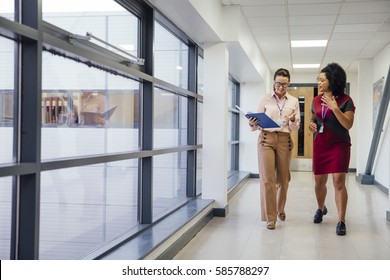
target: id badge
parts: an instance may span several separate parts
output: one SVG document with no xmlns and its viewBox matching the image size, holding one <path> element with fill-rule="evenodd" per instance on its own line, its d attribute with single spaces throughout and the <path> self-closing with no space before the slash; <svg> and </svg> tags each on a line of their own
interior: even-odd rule
<svg viewBox="0 0 390 280">
<path fill-rule="evenodd" d="M 324 129 L 324 125 L 322 124 L 319 129 L 319 133 L 323 133 Z"/>
</svg>

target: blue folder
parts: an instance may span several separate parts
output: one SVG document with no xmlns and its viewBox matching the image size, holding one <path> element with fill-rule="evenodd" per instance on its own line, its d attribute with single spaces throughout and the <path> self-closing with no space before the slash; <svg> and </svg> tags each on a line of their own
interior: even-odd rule
<svg viewBox="0 0 390 280">
<path fill-rule="evenodd" d="M 255 118 L 259 120 L 259 121 L 258 125 L 263 128 L 279 128 L 281 127 L 264 113 L 248 113 L 244 115 L 248 118 Z"/>
<path fill-rule="evenodd" d="M 280 126 L 276 123 L 264 113 L 245 113 L 240 107 L 236 105 L 236 108 L 241 112 L 248 118 L 252 118 L 251 117 L 258 119 L 259 121 L 258 125 L 263 128 L 280 128 Z"/>
</svg>

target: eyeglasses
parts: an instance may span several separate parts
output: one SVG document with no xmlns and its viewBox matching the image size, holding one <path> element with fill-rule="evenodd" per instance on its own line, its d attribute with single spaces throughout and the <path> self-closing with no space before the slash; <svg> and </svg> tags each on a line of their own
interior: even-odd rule
<svg viewBox="0 0 390 280">
<path fill-rule="evenodd" d="M 319 82 L 323 83 L 327 81 L 326 79 L 319 78 L 318 77 L 316 81 L 317 81 L 318 84 Z"/>
<path fill-rule="evenodd" d="M 290 85 L 287 83 L 282 83 L 276 82 L 273 84 L 277 87 L 281 87 L 286 88 Z"/>
</svg>

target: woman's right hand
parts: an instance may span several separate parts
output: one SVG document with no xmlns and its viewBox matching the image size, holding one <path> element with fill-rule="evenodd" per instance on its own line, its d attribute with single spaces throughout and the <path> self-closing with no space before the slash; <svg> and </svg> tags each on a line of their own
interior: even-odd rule
<svg viewBox="0 0 390 280">
<path fill-rule="evenodd" d="M 249 126 L 253 127 L 257 125 L 258 125 L 259 121 L 258 119 L 252 117 L 250 118 L 249 119 Z"/>
<path fill-rule="evenodd" d="M 309 130 L 314 133 L 315 132 L 317 131 L 317 124 L 313 122 L 310 122 L 309 125 Z"/>
</svg>

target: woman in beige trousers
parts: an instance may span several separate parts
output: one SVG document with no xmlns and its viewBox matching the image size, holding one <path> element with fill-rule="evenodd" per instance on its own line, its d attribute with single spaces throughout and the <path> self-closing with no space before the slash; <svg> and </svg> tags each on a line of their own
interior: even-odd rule
<svg viewBox="0 0 390 280">
<path fill-rule="evenodd" d="M 281 127 L 271 128 L 262 127 L 261 121 L 255 118 L 249 118 L 249 124 L 252 131 L 260 130 L 257 144 L 258 152 L 258 161 L 260 184 L 261 219 L 268 222 L 266 226 L 269 230 L 275 229 L 278 216 L 281 221 L 285 221 L 286 217 L 285 209 L 288 187 L 290 179 L 290 165 L 293 143 L 289 133 L 298 129 L 300 124 L 300 115 L 298 99 L 287 93 L 287 88 L 290 82 L 290 75 L 288 70 L 281 68 L 274 73 L 274 91 L 262 97 L 259 104 L 257 112 L 264 113 Z"/>
</svg>

